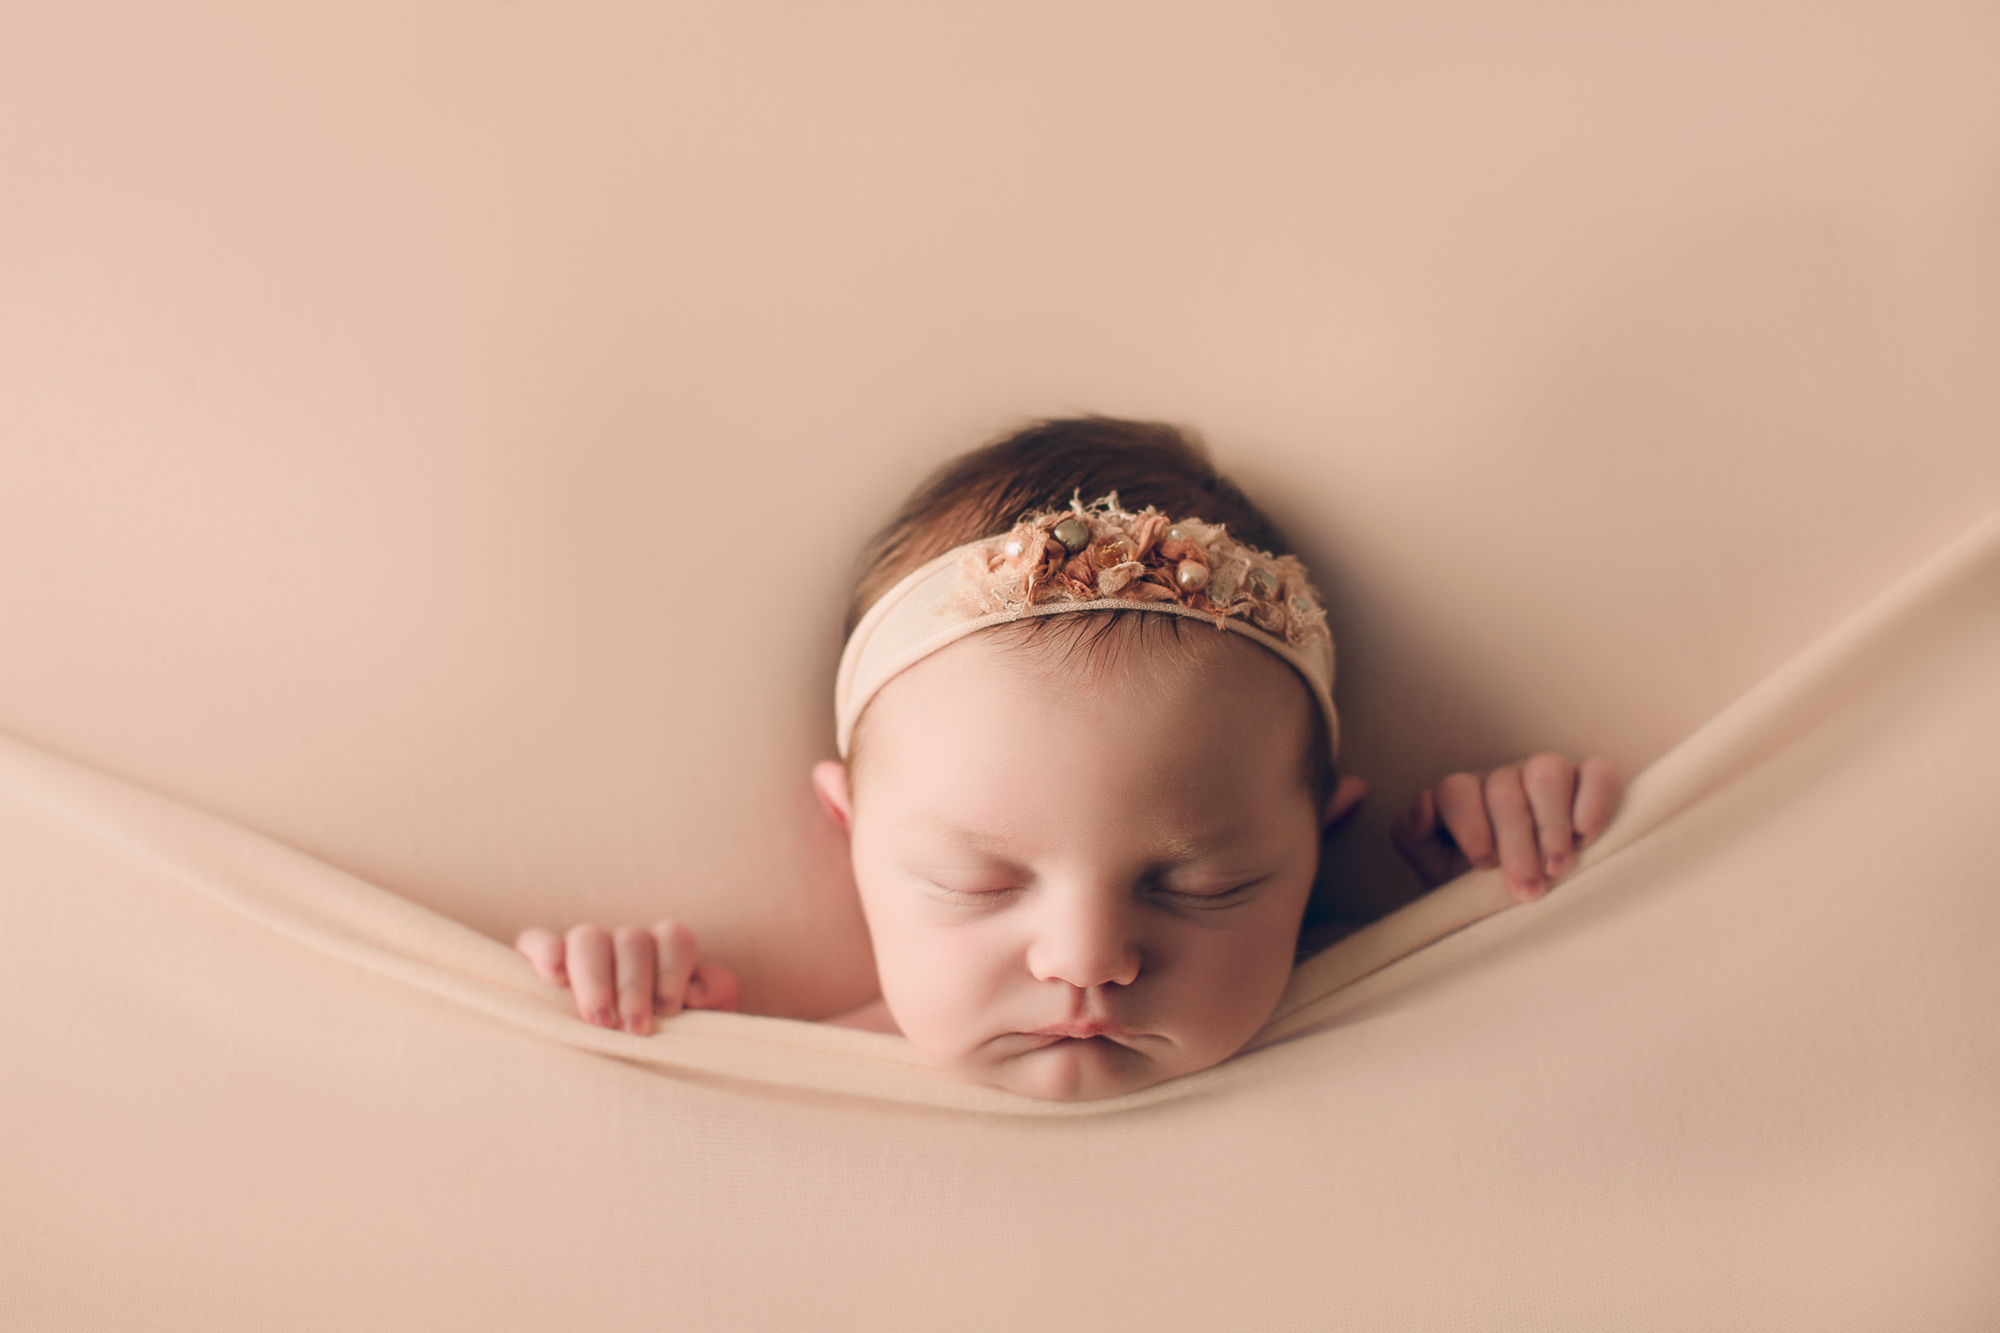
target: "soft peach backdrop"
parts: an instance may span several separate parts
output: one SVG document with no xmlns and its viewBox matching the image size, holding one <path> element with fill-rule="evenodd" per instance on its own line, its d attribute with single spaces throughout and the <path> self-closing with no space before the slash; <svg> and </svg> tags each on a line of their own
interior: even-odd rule
<svg viewBox="0 0 2000 1333">
<path fill-rule="evenodd" d="M 1095 410 L 1191 423 L 1298 534 L 1335 606 L 1348 763 L 1379 790 L 1339 855 L 1385 907 L 1415 887 L 1382 850 L 1385 819 L 1422 781 L 1550 745 L 1646 765 L 1813 635 L 2000 502 L 2000 16 L 1990 4 L 1301 5 L 383 3 L 147 6 L 74 0 L 0 8 L 0 729 L 202 804 L 502 937 L 533 920 L 686 918 L 744 973 L 751 1007 L 817 1017 L 869 993 L 865 939 L 807 795 L 806 765 L 831 751 L 830 680 L 849 559 L 862 537 L 933 462 L 1029 415 Z"/>
</svg>

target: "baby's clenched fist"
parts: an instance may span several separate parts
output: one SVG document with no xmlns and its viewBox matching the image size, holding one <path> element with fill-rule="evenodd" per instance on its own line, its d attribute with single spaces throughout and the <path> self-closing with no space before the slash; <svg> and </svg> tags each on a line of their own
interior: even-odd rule
<svg viewBox="0 0 2000 1333">
<path fill-rule="evenodd" d="M 594 1024 L 642 1035 L 651 1033 L 656 1006 L 660 1016 L 671 1016 L 686 1008 L 735 1010 L 738 1002 L 737 980 L 729 967 L 699 960 L 694 933 L 683 923 L 669 919 L 650 928 L 622 927 L 610 932 L 596 925 L 578 925 L 562 936 L 538 927 L 522 931 L 513 946 L 529 960 L 545 980 L 572 988 L 580 1017 Z"/>
<path fill-rule="evenodd" d="M 1571 869 L 1576 851 L 1596 841 L 1615 810 L 1623 790 L 1622 780 L 1609 762 L 1592 756 L 1578 765 L 1559 753 L 1545 752 L 1485 774 L 1455 773 L 1419 794 L 1390 827 L 1392 841 L 1426 884 L 1433 887 L 1473 868 L 1500 867 L 1515 898 L 1526 902 L 1543 894 L 1550 881 Z"/>
</svg>

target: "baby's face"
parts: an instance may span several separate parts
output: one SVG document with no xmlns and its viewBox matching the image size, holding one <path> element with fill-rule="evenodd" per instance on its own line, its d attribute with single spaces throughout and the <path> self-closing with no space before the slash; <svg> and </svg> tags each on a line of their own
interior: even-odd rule
<svg viewBox="0 0 2000 1333">
<path fill-rule="evenodd" d="M 1280 659 L 1242 637 L 1203 626 L 1177 643 L 1123 641 L 1112 661 L 1091 667 L 975 633 L 896 676 L 871 703 L 851 822 L 853 862 L 887 1007 L 904 1035 L 927 1056 L 972 1078 L 1042 1099 L 1087 1099 L 1127 1092 L 1215 1064 L 1237 1051 L 1265 1023 L 1286 985 L 1318 857 L 1320 821 L 1303 776 L 1307 726 L 1320 725 L 1305 686 Z"/>
</svg>

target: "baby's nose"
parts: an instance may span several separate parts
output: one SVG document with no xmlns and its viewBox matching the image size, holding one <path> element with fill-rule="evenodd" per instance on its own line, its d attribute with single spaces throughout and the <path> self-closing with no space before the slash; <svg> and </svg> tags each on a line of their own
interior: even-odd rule
<svg viewBox="0 0 2000 1333">
<path fill-rule="evenodd" d="M 1140 953 L 1124 911 L 1115 903 L 1093 902 L 1089 895 L 1054 895 L 1039 915 L 1027 959 L 1030 972 L 1039 980 L 1061 980 L 1080 988 L 1114 984 L 1132 984 L 1140 972 Z"/>
</svg>

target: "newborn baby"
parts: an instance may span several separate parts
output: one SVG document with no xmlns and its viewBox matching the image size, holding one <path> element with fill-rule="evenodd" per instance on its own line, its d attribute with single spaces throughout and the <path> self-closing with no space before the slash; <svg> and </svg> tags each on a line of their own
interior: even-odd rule
<svg viewBox="0 0 2000 1333">
<path fill-rule="evenodd" d="M 1281 534 L 1186 436 L 1170 427 L 1087 417 L 1040 423 L 951 463 L 913 496 L 866 552 L 835 692 L 839 753 L 811 775 L 827 814 L 845 831 L 882 988 L 878 1000 L 830 1022 L 903 1034 L 923 1055 L 968 1078 L 1043 1099 L 1097 1099 L 1216 1065 L 1242 1048 L 1272 1014 L 1299 955 L 1322 843 L 1368 793 L 1364 780 L 1338 772 L 1339 724 L 1331 701 L 1334 655 L 1318 596 Z M 1428 885 L 1477 866 L 1501 866 L 1518 899 L 1536 898 L 1606 826 L 1621 787 L 1608 763 L 1543 754 L 1482 776 L 1454 774 L 1418 796 L 1391 829 L 1398 847 Z M 735 978 L 723 964 L 700 960 L 688 928 L 668 920 L 649 929 L 526 930 L 516 944 L 546 979 L 571 986 L 584 1019 L 641 1033 L 682 1007 L 735 1008 Z"/>
</svg>

